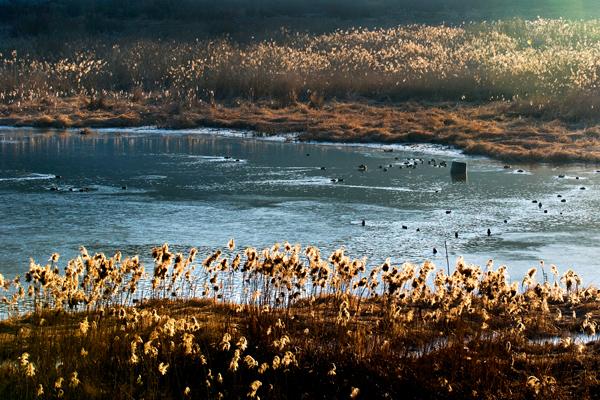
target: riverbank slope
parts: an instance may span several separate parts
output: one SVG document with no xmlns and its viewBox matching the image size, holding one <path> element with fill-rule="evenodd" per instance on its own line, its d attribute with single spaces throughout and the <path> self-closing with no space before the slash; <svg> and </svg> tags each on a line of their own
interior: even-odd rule
<svg viewBox="0 0 600 400">
<path fill-rule="evenodd" d="M 166 128 L 221 127 L 250 130 L 267 134 L 297 133 L 300 140 L 371 143 L 433 143 L 454 146 L 470 154 L 484 155 L 507 161 L 546 162 L 600 162 L 600 125 L 591 121 L 566 122 L 564 118 L 553 118 L 550 110 L 540 109 L 536 116 L 522 104 L 502 102 L 478 103 L 456 102 L 415 102 L 385 103 L 362 100 L 352 101 L 331 101 L 316 105 L 312 103 L 296 103 L 284 106 L 271 102 L 253 102 L 241 101 L 225 105 L 201 102 L 191 105 L 144 100 L 135 101 L 115 100 L 92 101 L 79 97 L 50 101 L 0 105 L 0 125 L 66 128 L 93 128 L 147 126 L 151 125 Z"/>
</svg>

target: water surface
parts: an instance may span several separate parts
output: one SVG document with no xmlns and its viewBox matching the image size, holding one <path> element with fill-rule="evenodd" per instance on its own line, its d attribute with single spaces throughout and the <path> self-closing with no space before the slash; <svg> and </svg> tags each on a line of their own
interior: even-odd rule
<svg viewBox="0 0 600 400">
<path fill-rule="evenodd" d="M 76 131 L 65 131 L 4 128 L 0 130 L 0 272 L 10 276 L 27 270 L 29 257 L 44 263 L 54 250 L 65 258 L 77 255 L 80 244 L 92 251 L 139 253 L 147 259 L 151 248 L 167 241 L 180 251 L 195 246 L 205 251 L 223 246 L 234 236 L 239 246 L 263 247 L 282 241 L 316 245 L 328 251 L 344 245 L 351 256 L 366 256 L 374 263 L 389 257 L 395 262 L 432 260 L 439 266 L 446 266 L 444 245 L 446 241 L 451 265 L 459 255 L 482 266 L 492 257 L 496 265 L 507 264 L 512 278 L 519 279 L 527 268 L 539 265 L 540 260 L 558 265 L 559 269 L 575 268 L 589 284 L 600 281 L 600 252 L 596 245 L 600 236 L 600 176 L 593 165 L 558 166 L 544 165 L 512 165 L 510 169 L 491 159 L 464 156 L 459 151 L 429 146 L 352 146 L 286 142 L 282 140 L 263 140 L 244 133 L 203 129 L 191 131 L 163 131 L 152 129 L 101 130 L 92 135 L 81 135 Z M 467 182 L 452 182 L 448 168 L 438 166 L 442 161 L 467 160 L 470 169 Z M 365 173 L 358 170 L 360 163 L 369 167 Z"/>
</svg>

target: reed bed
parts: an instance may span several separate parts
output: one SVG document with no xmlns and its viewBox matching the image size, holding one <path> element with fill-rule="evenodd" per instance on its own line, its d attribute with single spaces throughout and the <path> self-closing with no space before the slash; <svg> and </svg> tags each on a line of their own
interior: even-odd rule
<svg viewBox="0 0 600 400">
<path fill-rule="evenodd" d="M 573 270 L 560 273 L 555 265 L 532 268 L 521 281 L 510 281 L 505 265 L 495 268 L 492 261 L 482 268 L 458 259 L 453 271 L 436 268 L 432 263 L 393 265 L 388 259 L 382 265 L 368 265 L 367 259 L 350 259 L 342 248 L 325 258 L 317 248 L 283 243 L 261 250 L 249 248 L 237 252 L 232 239 L 226 247 L 201 257 L 194 248 L 187 254 L 173 253 L 167 244 L 153 249 L 154 266 L 147 270 L 138 257 L 92 255 L 83 247 L 79 257 L 62 264 L 57 253 L 43 266 L 32 261 L 24 277 L 0 278 L 4 319 L 0 324 L 0 397 L 20 399 L 53 398 L 224 398 L 302 399 L 317 398 L 511 398 L 595 398 L 599 392 L 597 331 L 600 292 L 591 286 L 586 288 Z"/>
<path fill-rule="evenodd" d="M 170 40 L 123 38 L 73 41 L 54 48 L 42 39 L 27 41 L 18 38 L 0 45 L 0 125 L 52 127 L 115 127 L 155 125 L 167 128 L 186 128 L 204 126 L 239 128 L 271 134 L 290 132 L 303 134 L 299 138 L 309 140 L 372 142 L 424 142 L 451 145 L 473 154 L 481 154 L 508 161 L 565 162 L 600 162 L 599 120 L 600 22 L 556 19 L 515 20 L 469 23 L 458 25 L 405 25 L 392 28 L 354 28 L 319 34 L 299 33 L 283 30 L 271 39 L 251 39 L 241 42 L 229 38 L 193 40 Z"/>
<path fill-rule="evenodd" d="M 276 40 L 264 40 L 241 43 L 226 38 L 194 41 L 124 40 L 68 44 L 53 52 L 21 41 L 12 48 L 9 42 L 0 48 L 0 102 L 6 104 L 34 102 L 49 105 L 56 99 L 81 96 L 90 99 L 89 107 L 103 108 L 103 99 L 111 98 L 173 102 L 187 107 L 202 102 L 245 100 L 271 100 L 284 105 L 306 100 L 317 106 L 327 99 L 355 99 L 359 97 L 382 101 L 414 99 L 478 102 L 503 101 L 521 104 L 523 113 L 533 114 L 551 110 L 551 114 L 573 119 L 598 117 L 600 39 L 600 22 L 539 19 L 531 21 L 516 20 L 470 23 L 456 26 L 438 25 L 408 25 L 391 28 L 355 28 L 323 34 L 284 33 Z M 567 104 L 562 101 L 566 96 L 577 100 Z"/>
</svg>

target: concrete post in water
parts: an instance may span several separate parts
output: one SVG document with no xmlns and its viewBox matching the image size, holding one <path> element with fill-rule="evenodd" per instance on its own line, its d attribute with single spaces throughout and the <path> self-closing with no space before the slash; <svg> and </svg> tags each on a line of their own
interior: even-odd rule
<svg viewBox="0 0 600 400">
<path fill-rule="evenodd" d="M 467 164 L 464 162 L 452 161 L 451 166 L 450 172 L 452 179 L 453 182 L 460 181 L 466 181 L 467 179 Z"/>
</svg>

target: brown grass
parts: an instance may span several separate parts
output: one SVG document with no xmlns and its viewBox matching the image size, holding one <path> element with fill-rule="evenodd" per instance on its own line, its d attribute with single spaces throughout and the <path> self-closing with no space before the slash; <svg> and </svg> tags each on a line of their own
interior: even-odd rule
<svg viewBox="0 0 600 400">
<path fill-rule="evenodd" d="M 270 102 L 239 102 L 226 105 L 200 103 L 190 106 L 147 100 L 141 101 L 103 100 L 100 107 L 83 98 L 76 97 L 54 101 L 51 107 L 37 102 L 14 105 L 0 105 L 0 125 L 51 127 L 125 127 L 151 125 L 175 129 L 208 126 L 251 130 L 265 134 L 298 133 L 301 140 L 348 142 L 415 143 L 434 143 L 455 146 L 470 154 L 484 155 L 507 161 L 562 162 L 600 162 L 600 126 L 595 124 L 571 123 L 546 116 L 530 116 L 521 109 L 527 105 L 498 102 L 482 104 L 462 103 L 436 103 L 408 102 L 387 104 L 366 101 L 344 102 L 329 101 L 319 108 L 301 103 L 283 106 Z"/>
<path fill-rule="evenodd" d="M 42 383 L 45 389 L 44 399 L 58 398 L 59 390 L 54 388 L 57 378 L 64 376 L 62 399 L 126 399 L 141 396 L 147 399 L 208 398 L 245 398 L 253 375 L 264 382 L 259 394 L 262 399 L 348 399 L 354 387 L 360 389 L 358 399 L 406 399 L 542 399 L 551 396 L 556 399 L 593 398 L 600 385 L 597 372 L 600 365 L 597 342 L 580 351 L 573 346 L 538 344 L 524 340 L 520 335 L 503 332 L 495 339 L 472 335 L 478 319 L 464 321 L 450 328 L 447 343 L 435 344 L 440 338 L 425 325 L 412 327 L 410 334 L 385 327 L 378 316 L 380 302 L 364 302 L 365 310 L 375 304 L 374 312 L 365 311 L 348 326 L 343 327 L 331 322 L 337 314 L 337 300 L 322 298 L 313 308 L 313 316 L 306 307 L 300 305 L 287 312 L 260 313 L 247 308 L 241 313 L 236 307 L 198 300 L 156 301 L 139 306 L 138 312 L 157 310 L 158 314 L 177 320 L 188 321 L 195 317 L 199 327 L 193 338 L 210 364 L 205 366 L 193 356 L 184 356 L 179 335 L 173 338 L 177 346 L 168 357 L 170 371 L 163 377 L 156 370 L 158 361 L 139 367 L 128 362 L 130 354 L 129 343 L 138 336 L 147 341 L 153 328 L 152 324 L 134 331 L 120 328 L 125 323 L 114 315 L 93 313 L 79 314 L 47 313 L 0 323 L 0 378 L 0 394 L 17 399 L 35 398 L 35 387 L 27 377 L 13 387 L 15 376 L 8 360 L 14 360 L 25 351 L 39 355 L 31 360 L 38 366 L 38 376 L 30 380 Z M 283 333 L 289 337 L 299 365 L 261 375 L 244 366 L 242 359 L 237 375 L 228 370 L 232 351 L 220 351 L 217 346 L 226 331 L 233 335 L 232 350 L 239 337 L 244 336 L 250 344 L 248 352 L 259 362 L 270 362 L 278 352 L 272 349 L 270 341 Z M 81 335 L 78 325 L 86 317 L 98 325 L 86 335 Z M 76 370 L 82 383 L 76 388 L 69 387 L 69 375 Z M 526 385 L 529 376 L 536 376 L 542 382 L 537 389 Z M 162 346 L 169 346 L 169 338 L 154 342 L 162 354 L 169 354 Z M 54 367 L 56 357 L 73 364 Z M 587 307 L 599 311 L 599 303 L 589 303 Z M 84 357 L 77 355 L 82 347 L 89 353 Z M 225 383 L 217 383 L 216 375 L 221 373 Z M 135 383 L 140 374 L 143 378 L 142 386 Z M 192 388 L 189 396 L 183 395 L 186 387 Z M 505 327 L 496 324 L 493 329 L 497 332 Z M 280 320 L 285 328 L 274 328 Z M 335 364 L 335 375 L 329 374 Z M 205 387 L 208 380 L 213 386 Z"/>
<path fill-rule="evenodd" d="M 537 269 L 531 268 L 521 282 L 508 283 L 505 266 L 494 269 L 491 263 L 484 269 L 458 260 L 450 276 L 427 261 L 420 267 L 410 264 L 392 265 L 388 259 L 381 265 L 367 265 L 366 259 L 352 260 L 340 249 L 323 259 L 318 248 L 283 243 L 260 251 L 250 248 L 237 252 L 233 242 L 197 263 L 197 249 L 191 249 L 188 255 L 171 253 L 167 244 L 153 249 L 154 269 L 147 272 L 138 257 L 91 255 L 82 247 L 80 256 L 66 263 L 62 274 L 57 253 L 45 267 L 32 262 L 23 280 L 0 277 L 3 310 L 12 316 L 0 322 L 0 398 L 21 399 L 116 399 L 235 399 L 242 398 L 289 399 L 355 398 L 370 399 L 546 399 L 596 398 L 600 387 L 598 342 L 575 342 L 577 333 L 595 334 L 600 316 L 600 290 L 581 287 L 581 279 L 570 269 L 561 275 L 554 265 L 547 274 L 541 263 L 541 282 L 536 281 Z M 542 344 L 536 338 L 556 339 Z"/>
</svg>

